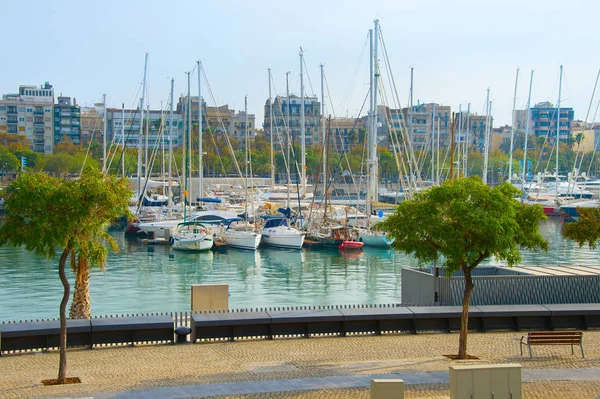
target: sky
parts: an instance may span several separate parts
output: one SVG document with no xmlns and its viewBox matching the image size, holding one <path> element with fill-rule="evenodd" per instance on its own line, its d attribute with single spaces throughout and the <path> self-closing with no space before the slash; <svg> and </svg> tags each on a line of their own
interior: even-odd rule
<svg viewBox="0 0 600 399">
<path fill-rule="evenodd" d="M 527 103 L 530 74 L 534 69 L 531 102 L 549 101 L 556 104 L 559 93 L 559 68 L 563 65 L 561 107 L 574 107 L 576 119 L 585 120 L 600 65 L 600 53 L 596 49 L 596 19 L 600 12 L 600 1 L 512 0 L 422 0 L 418 1 L 386 0 L 305 0 L 296 2 L 263 0 L 165 1 L 143 0 L 79 2 L 20 0 L 1 4 L 0 26 L 4 32 L 3 55 L 0 59 L 0 94 L 16 93 L 21 84 L 39 85 L 48 80 L 55 88 L 55 94 L 76 97 L 78 105 L 94 105 L 106 93 L 108 106 L 132 108 L 138 106 L 144 66 L 144 53 L 148 53 L 148 101 L 154 110 L 168 105 L 171 78 L 175 78 L 175 98 L 187 91 L 186 72 L 192 71 L 192 95 L 198 95 L 196 61 L 201 59 L 206 75 L 202 80 L 202 94 L 209 106 L 228 104 L 236 110 L 244 110 L 244 96 L 248 95 L 248 112 L 256 114 L 257 125 L 262 125 L 264 105 L 269 95 L 268 67 L 273 75 L 272 95 L 285 95 L 286 72 L 290 72 L 289 84 L 291 93 L 300 94 L 300 65 L 298 53 L 302 47 L 306 66 L 304 84 L 306 94 L 321 97 L 320 64 L 324 64 L 326 115 L 355 117 L 367 113 L 361 108 L 369 90 L 368 35 L 375 19 L 379 20 L 390 69 L 385 69 L 385 55 L 379 52 L 382 84 L 387 97 L 378 103 L 398 107 L 392 100 L 392 76 L 401 107 L 409 102 L 410 71 L 413 67 L 413 102 L 432 102 L 452 106 L 454 112 L 470 103 L 472 112 L 485 115 L 486 91 L 489 87 L 495 126 L 511 124 L 516 72 L 520 68 L 515 108 L 524 109 Z M 597 92 L 588 121 L 592 121 L 598 98 Z"/>
</svg>

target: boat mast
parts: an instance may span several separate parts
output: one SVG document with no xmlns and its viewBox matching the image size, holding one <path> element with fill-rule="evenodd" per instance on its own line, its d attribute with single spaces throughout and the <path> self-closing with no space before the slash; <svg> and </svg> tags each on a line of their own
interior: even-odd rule
<svg viewBox="0 0 600 399">
<path fill-rule="evenodd" d="M 512 123 L 510 140 L 509 163 L 508 181 L 511 182 L 512 176 L 512 172 L 513 150 L 514 135 L 515 125 L 515 115 L 516 101 L 517 91 L 519 72 L 519 68 L 517 68 L 516 75 L 514 91 L 513 103 L 512 118 Z"/>
<path fill-rule="evenodd" d="M 559 85 L 558 94 L 557 110 L 556 143 L 556 183 L 555 181 L 556 187 L 556 205 L 558 208 L 558 199 L 559 193 L 558 188 L 559 184 L 559 155 L 560 133 L 560 103 L 561 99 L 562 79 L 563 66 L 561 64 L 560 67 Z"/>
<path fill-rule="evenodd" d="M 190 130 L 191 122 L 190 89 L 190 72 L 186 72 L 187 76 L 187 102 L 186 107 L 187 129 L 184 125 L 183 144 L 182 142 L 183 154 L 183 162 L 182 173 L 184 180 L 184 193 L 183 198 L 184 222 L 186 218 L 186 208 L 187 210 L 186 197 L 189 195 L 187 191 L 188 185 L 188 176 L 186 172 L 187 168 L 187 164 L 188 150 L 187 146 L 188 136 Z"/>
<path fill-rule="evenodd" d="M 271 89 L 272 78 L 271 77 L 271 70 L 272 69 L 268 68 L 269 93 L 269 117 L 270 123 L 269 121 L 270 131 L 270 171 L 271 187 L 273 190 L 275 183 L 275 179 L 274 152 L 273 148 L 274 146 L 273 137 L 274 133 L 273 116 L 273 109 Z"/>
<path fill-rule="evenodd" d="M 408 121 L 409 119 L 408 130 L 409 144 L 412 148 L 413 130 L 413 120 L 412 116 L 413 106 L 413 79 L 414 69 L 412 66 L 410 72 L 409 107 L 407 113 Z M 414 152 L 409 151 L 408 155 L 409 167 L 409 191 L 412 196 L 413 182 L 413 176 L 414 172 L 413 167 L 413 162 Z M 377 31 L 375 34 L 375 43 L 377 40 Z M 377 21 L 376 22 L 376 30 L 377 28 Z M 376 108 L 376 102 L 375 105 Z"/>
<path fill-rule="evenodd" d="M 532 88 L 532 84 L 534 72 L 532 69 L 530 77 L 529 91 L 527 103 L 527 111 L 526 115 L 527 115 L 525 135 L 524 144 L 524 157 L 523 161 L 522 182 L 522 190 L 524 187 L 526 179 L 527 161 L 528 138 L 529 134 L 530 124 L 530 105 Z"/>
<path fill-rule="evenodd" d="M 172 204 L 172 190 L 171 186 L 172 168 L 172 140 L 173 122 L 173 118 L 174 84 L 174 79 L 171 79 L 170 105 L 170 112 L 169 119 L 170 119 L 168 132 L 169 146 L 169 153 L 168 176 L 168 205 L 171 206 Z"/>
<path fill-rule="evenodd" d="M 468 152 L 470 141 L 469 143 L 470 129 L 470 104 L 469 102 L 467 107 L 467 111 L 466 126 L 467 124 L 464 146 L 463 167 L 464 177 L 468 177 Z"/>
<path fill-rule="evenodd" d="M 437 123 L 437 130 L 436 161 L 437 166 L 436 177 L 436 181 L 439 186 L 440 182 L 440 119 L 438 116 Z"/>
<path fill-rule="evenodd" d="M 198 125 L 199 133 L 198 131 L 199 139 L 199 191 L 198 198 L 204 197 L 203 190 L 203 128 L 202 130 L 203 122 L 202 110 L 201 89 L 201 73 L 202 65 L 200 61 L 197 61 L 198 75 Z"/>
<path fill-rule="evenodd" d="M 107 117 L 106 98 L 106 94 L 103 94 L 104 117 L 103 128 L 103 155 L 102 172 L 106 174 L 107 161 L 106 157 L 107 135 Z"/>
<path fill-rule="evenodd" d="M 245 224 L 248 224 L 249 219 L 248 208 L 248 184 L 249 162 L 249 140 L 248 136 L 247 117 L 247 94 L 245 97 L 245 112 L 246 116 L 245 137 L 245 220 Z"/>
<path fill-rule="evenodd" d="M 370 152 L 370 165 L 371 169 L 370 178 L 371 193 L 374 203 L 377 198 L 378 174 L 377 143 L 377 102 L 378 80 L 379 75 L 378 68 L 378 46 L 379 24 L 379 20 L 375 20 L 374 23 L 373 58 L 373 88 L 372 90 L 373 98 L 372 133 Z"/>
<path fill-rule="evenodd" d="M 287 206 L 289 209 L 291 203 L 290 192 L 291 178 L 290 180 L 291 167 L 292 163 L 290 159 L 291 133 L 290 135 L 290 110 L 289 87 L 289 76 L 290 72 L 286 72 L 286 95 L 287 99 L 286 116 L 286 122 L 287 142 L 286 144 L 287 156 Z"/>
<path fill-rule="evenodd" d="M 325 106 L 324 95 L 325 91 L 324 84 L 324 65 L 320 63 L 321 79 L 321 117 L 322 137 L 322 141 L 323 149 L 327 144 L 325 137 Z M 325 177 L 325 172 L 326 164 L 324 156 L 323 159 L 323 173 Z"/>
<path fill-rule="evenodd" d="M 145 171 L 144 175 L 147 182 L 151 174 L 149 170 L 149 153 L 148 155 L 149 147 L 150 122 L 150 113 L 149 104 L 146 104 L 146 123 L 145 146 L 145 155 L 144 159 Z"/>
<path fill-rule="evenodd" d="M 124 103 L 122 103 L 122 127 L 121 131 L 122 135 L 121 141 L 122 147 L 122 160 L 121 158 L 122 164 L 122 176 L 124 179 L 125 175 L 125 112 Z"/>
<path fill-rule="evenodd" d="M 459 109 L 458 116 L 459 114 L 458 125 L 458 143 L 456 144 L 457 150 L 457 168 L 456 173 L 458 177 L 460 177 L 461 161 L 461 143 L 462 125 L 463 115 L 462 108 L 462 104 L 459 104 Z"/>
<path fill-rule="evenodd" d="M 435 146 L 435 103 L 433 104 L 432 117 L 432 122 L 431 129 L 432 127 L 431 142 L 431 180 L 432 184 L 434 183 L 435 179 L 435 164 L 434 160 Z"/>
<path fill-rule="evenodd" d="M 144 104 L 144 100 L 146 88 L 146 77 L 148 58 L 148 53 L 145 53 L 145 58 L 143 79 L 142 88 L 142 93 L 140 103 L 140 124 L 138 138 L 138 154 L 137 177 L 138 199 L 141 202 L 142 195 L 141 190 L 141 180 L 142 158 L 142 150 L 143 128 L 143 120 Z"/>
<path fill-rule="evenodd" d="M 367 228 L 369 228 L 369 218 L 371 211 L 374 195 L 372 191 L 371 180 L 373 180 L 371 167 L 372 163 L 372 143 L 374 135 L 373 133 L 375 114 L 375 108 L 373 100 L 373 96 L 374 92 L 373 88 L 374 74 L 374 61 L 373 38 L 373 30 L 369 29 L 369 40 L 370 44 L 369 57 L 370 72 L 369 81 L 370 85 L 369 90 L 369 102 L 368 125 L 368 144 L 369 152 L 367 176 L 367 194 L 365 206 L 365 212 L 367 216 Z"/>
<path fill-rule="evenodd" d="M 306 195 L 306 161 L 305 154 L 306 156 L 305 139 L 305 105 L 304 96 L 303 73 L 303 51 L 300 47 L 300 72 L 301 106 L 301 113 L 300 117 L 301 131 L 301 169 L 302 191 L 302 195 Z"/>
<path fill-rule="evenodd" d="M 490 123 L 491 103 L 489 100 L 490 89 L 488 87 L 486 98 L 486 124 L 485 128 L 484 151 L 484 157 L 483 174 L 482 179 L 483 177 L 483 183 L 487 185 L 488 175 L 488 159 L 489 147 Z"/>
</svg>

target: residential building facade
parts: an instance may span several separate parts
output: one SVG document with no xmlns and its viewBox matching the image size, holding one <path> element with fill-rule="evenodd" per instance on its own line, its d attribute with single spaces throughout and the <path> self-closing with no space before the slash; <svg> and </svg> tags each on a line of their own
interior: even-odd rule
<svg viewBox="0 0 600 399">
<path fill-rule="evenodd" d="M 169 119 L 169 113 L 161 110 L 146 110 L 143 116 L 143 136 L 141 144 L 142 149 L 148 148 L 150 149 L 160 145 L 168 146 L 171 138 L 173 147 L 181 146 L 177 125 L 179 116 L 174 113 L 173 122 L 171 126 Z M 128 109 L 108 108 L 106 120 L 107 126 L 107 140 L 110 142 L 114 141 L 118 145 L 124 141 L 126 148 L 138 148 L 139 144 L 140 120 L 141 118 L 139 109 L 133 110 Z"/>
<path fill-rule="evenodd" d="M 72 102 L 70 97 L 59 96 L 53 110 L 54 118 L 54 146 L 63 140 L 67 140 L 76 145 L 80 145 L 82 143 L 81 138 L 81 121 L 80 108 L 76 103 L 74 98 Z"/>
<path fill-rule="evenodd" d="M 287 97 L 278 96 L 273 99 L 273 127 L 271 127 L 271 106 L 268 99 L 265 104 L 263 128 L 267 137 L 274 133 L 274 146 L 276 151 L 280 150 L 280 142 L 285 146 L 287 141 L 287 135 L 286 131 L 288 114 L 289 116 L 289 125 L 292 142 L 296 144 L 300 144 L 302 128 L 301 123 L 301 113 L 302 101 L 300 97 L 295 95 L 290 95 L 289 102 Z M 305 139 L 305 145 L 310 146 L 322 143 L 321 130 L 321 104 L 316 97 L 305 97 L 304 101 Z"/>
<path fill-rule="evenodd" d="M 485 137 L 487 121 L 487 115 L 479 115 L 475 113 L 470 113 L 462 111 L 455 115 L 455 142 L 460 142 L 462 143 L 468 140 L 468 145 L 471 150 L 483 153 L 485 149 Z M 490 135 L 493 124 L 493 117 L 490 115 Z"/>
<path fill-rule="evenodd" d="M 6 133 L 24 135 L 31 142 L 31 150 L 39 153 L 48 154 L 52 153 L 54 145 L 53 122 L 53 116 L 52 111 L 54 100 L 54 88 L 47 82 L 39 87 L 33 86 L 20 86 L 18 94 L 5 94 L 0 102 L 0 131 Z"/>
<path fill-rule="evenodd" d="M 81 137 L 81 143 L 85 145 L 89 144 L 90 140 L 101 140 L 102 138 L 104 122 L 104 105 L 100 103 L 92 107 L 80 107 Z"/>
<path fill-rule="evenodd" d="M 530 119 L 529 132 L 536 137 L 547 137 L 550 143 L 553 143 L 556 138 L 557 124 L 557 114 L 558 110 L 551 102 L 540 102 L 530 109 Z M 559 139 L 563 142 L 568 142 L 573 135 L 573 130 L 574 112 L 573 108 L 567 107 L 560 107 L 560 118 Z M 515 128 L 523 131 L 526 129 L 527 115 L 527 110 L 518 110 L 515 116 Z"/>
</svg>

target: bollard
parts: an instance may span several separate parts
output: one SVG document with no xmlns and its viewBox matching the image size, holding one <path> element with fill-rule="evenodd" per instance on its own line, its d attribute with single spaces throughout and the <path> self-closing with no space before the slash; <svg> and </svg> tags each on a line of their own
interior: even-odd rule
<svg viewBox="0 0 600 399">
<path fill-rule="evenodd" d="M 400 379 L 372 379 L 370 386 L 370 399 L 404 399 L 404 381 Z"/>
</svg>

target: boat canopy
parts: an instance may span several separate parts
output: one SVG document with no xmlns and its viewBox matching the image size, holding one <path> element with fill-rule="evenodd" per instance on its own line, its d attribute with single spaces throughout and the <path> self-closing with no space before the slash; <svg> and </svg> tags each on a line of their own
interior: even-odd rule
<svg viewBox="0 0 600 399">
<path fill-rule="evenodd" d="M 197 198 L 198 203 L 199 202 L 212 203 L 220 203 L 223 201 L 219 198 L 214 198 L 206 197 L 204 198 Z"/>
<path fill-rule="evenodd" d="M 271 218 L 266 221 L 264 228 L 272 228 L 282 226 L 288 226 L 286 218 Z"/>
</svg>

